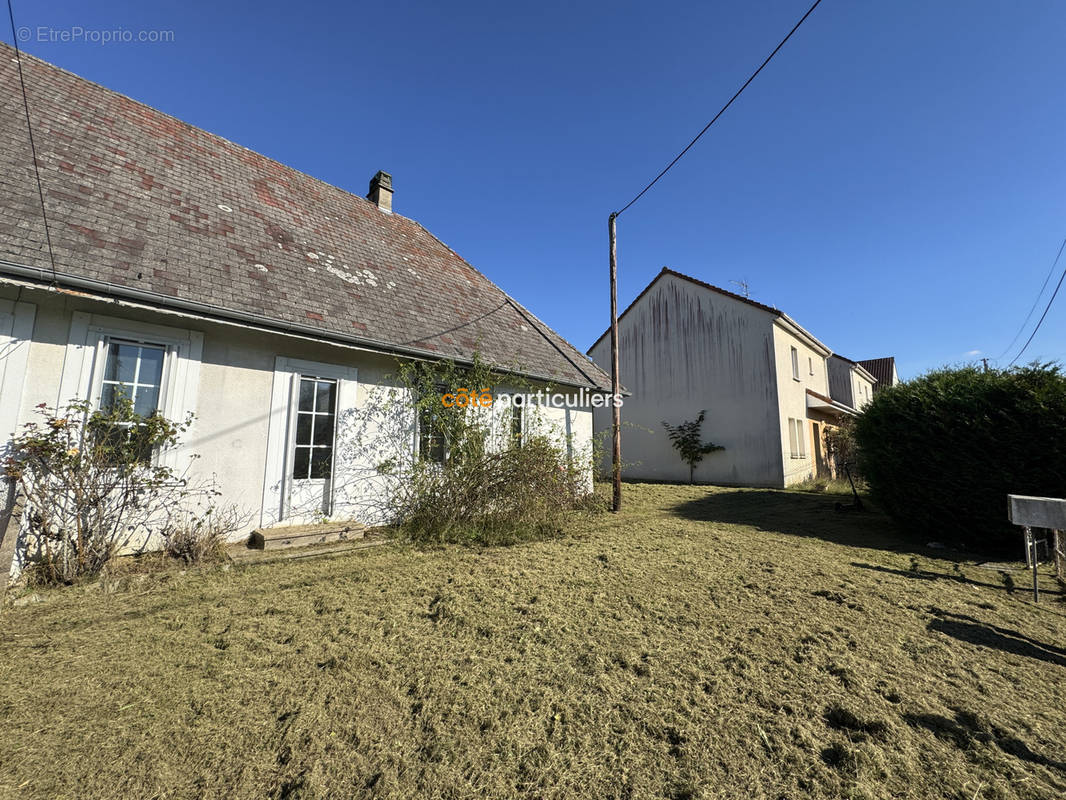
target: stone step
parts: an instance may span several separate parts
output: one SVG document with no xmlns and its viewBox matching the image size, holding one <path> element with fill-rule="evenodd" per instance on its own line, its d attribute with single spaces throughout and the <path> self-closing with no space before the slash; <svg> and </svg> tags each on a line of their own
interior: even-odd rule
<svg viewBox="0 0 1066 800">
<path fill-rule="evenodd" d="M 345 522 L 341 523 L 327 523 L 292 526 L 283 526 L 254 530 L 249 537 L 247 548 L 262 550 L 288 548 L 333 542 L 341 542 L 364 538 L 365 525 L 355 522 Z"/>
</svg>

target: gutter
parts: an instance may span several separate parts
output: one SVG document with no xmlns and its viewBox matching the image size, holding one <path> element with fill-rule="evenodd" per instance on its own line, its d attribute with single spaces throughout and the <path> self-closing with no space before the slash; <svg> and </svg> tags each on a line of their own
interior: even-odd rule
<svg viewBox="0 0 1066 800">
<path fill-rule="evenodd" d="M 333 331 L 327 331 L 308 325 L 284 322 L 257 313 L 241 311 L 196 301 L 182 299 L 152 291 L 128 287 L 101 280 L 60 272 L 54 272 L 49 268 L 31 267 L 0 259 L 0 272 L 33 281 L 48 291 L 60 292 L 60 284 L 96 294 L 143 303 L 152 308 L 160 307 L 174 310 L 211 321 L 240 324 L 284 335 L 292 335 L 372 353 L 384 353 L 422 361 L 450 361 L 463 366 L 473 366 L 472 359 L 447 357 L 427 349 L 399 346 Z M 578 385 L 562 382 L 558 379 L 532 373 L 506 372 L 549 383 L 561 383 L 582 388 Z M 589 387 L 596 393 L 609 394 L 608 390 L 590 383 Z"/>
</svg>

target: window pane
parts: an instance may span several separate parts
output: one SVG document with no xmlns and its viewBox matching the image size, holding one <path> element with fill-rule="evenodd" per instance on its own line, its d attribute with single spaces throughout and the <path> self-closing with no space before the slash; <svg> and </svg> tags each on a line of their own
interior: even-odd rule
<svg viewBox="0 0 1066 800">
<path fill-rule="evenodd" d="M 106 411 L 112 410 L 117 404 L 121 398 L 130 399 L 133 391 L 132 387 L 112 383 L 110 384 L 104 384 L 101 399 L 101 408 Z"/>
<path fill-rule="evenodd" d="M 307 479 L 309 471 L 310 449 L 306 447 L 296 447 L 294 454 L 294 462 L 293 477 L 296 479 Z"/>
<path fill-rule="evenodd" d="M 522 410 L 521 406 L 512 406 L 511 415 L 511 433 L 512 439 L 516 444 L 520 443 L 522 435 Z"/>
<path fill-rule="evenodd" d="M 313 410 L 315 380 L 302 377 L 300 384 L 299 393 L 298 410 L 309 412 Z"/>
<path fill-rule="evenodd" d="M 330 477 L 332 448 L 328 447 L 316 447 L 311 449 L 311 454 L 310 477 L 313 479 L 321 479 Z"/>
<path fill-rule="evenodd" d="M 312 414 L 298 413 L 296 425 L 296 436 L 295 443 L 298 445 L 307 445 L 311 443 Z"/>
<path fill-rule="evenodd" d="M 158 410 L 159 386 L 148 387 L 139 385 L 136 390 L 134 404 L 134 413 L 138 415 L 146 417 L 150 416 Z"/>
<path fill-rule="evenodd" d="M 333 435 L 334 417 L 331 415 L 315 414 L 313 445 L 327 445 L 331 446 L 333 443 Z"/>
<path fill-rule="evenodd" d="M 133 383 L 135 377 L 137 353 L 140 348 L 134 345 L 112 342 L 109 348 L 106 361 L 104 379 L 126 383 Z"/>
<path fill-rule="evenodd" d="M 161 384 L 164 357 L 165 353 L 163 349 L 152 347 L 140 347 L 141 366 L 137 379 L 138 384 L 145 384 L 157 386 Z"/>
<path fill-rule="evenodd" d="M 336 382 L 327 382 L 321 381 L 317 383 L 317 398 L 315 411 L 319 412 L 333 412 L 336 386 Z"/>
</svg>

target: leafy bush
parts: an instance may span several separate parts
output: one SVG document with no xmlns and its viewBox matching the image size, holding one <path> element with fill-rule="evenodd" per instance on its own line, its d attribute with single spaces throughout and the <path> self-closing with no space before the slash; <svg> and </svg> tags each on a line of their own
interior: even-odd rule
<svg viewBox="0 0 1066 800">
<path fill-rule="evenodd" d="M 505 545 L 560 535 L 565 517 L 574 510 L 593 510 L 601 506 L 585 485 L 585 477 L 553 443 L 542 437 L 529 437 L 520 444 L 500 451 L 484 449 L 442 465 L 424 465 L 413 470 L 405 491 L 397 495 L 397 513 L 402 529 L 412 540 L 422 543 L 452 542 L 488 545 Z"/>
<path fill-rule="evenodd" d="M 1066 483 L 1066 378 L 1057 366 L 1036 364 L 1026 367 L 985 372 L 972 367 L 936 370 L 916 380 L 879 392 L 856 421 L 855 433 L 861 470 L 876 501 L 905 527 L 926 537 L 989 554 L 1019 556 L 1021 551 L 1019 531 L 1006 519 L 1007 493 L 1062 497 Z"/>
<path fill-rule="evenodd" d="M 463 542 L 471 544 L 498 545 L 557 535 L 568 512 L 596 508 L 589 482 L 593 453 L 576 452 L 571 440 L 541 419 L 536 406 L 526 407 L 519 431 L 509 408 L 490 403 L 454 403 L 451 399 L 463 395 L 481 398 L 498 383 L 506 383 L 518 392 L 521 378 L 497 374 L 476 359 L 473 365 L 460 367 L 449 362 L 407 362 L 400 365 L 396 380 L 402 389 L 383 398 L 379 408 L 373 409 L 375 443 L 380 445 L 382 432 L 392 431 L 393 440 L 384 452 L 378 450 L 359 457 L 375 465 L 379 476 L 388 479 L 387 507 L 380 516 L 397 525 L 406 536 L 419 543 Z M 420 446 L 412 453 L 410 424 L 412 409 Z"/>
</svg>

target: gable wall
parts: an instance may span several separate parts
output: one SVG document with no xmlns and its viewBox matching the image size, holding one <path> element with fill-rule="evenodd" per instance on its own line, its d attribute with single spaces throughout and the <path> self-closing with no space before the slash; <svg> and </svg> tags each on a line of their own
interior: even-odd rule
<svg viewBox="0 0 1066 800">
<path fill-rule="evenodd" d="M 776 397 L 772 313 L 664 273 L 620 320 L 620 377 L 624 388 L 633 394 L 624 399 L 622 443 L 625 478 L 688 481 L 690 472 L 672 447 L 661 421 L 674 425 L 696 418 L 701 409 L 708 411 L 702 430 L 704 440 L 722 445 L 727 449 L 708 455 L 695 471 L 697 482 L 774 487 L 782 482 L 780 441 Z M 603 438 L 608 462 L 610 457 L 611 410 L 593 409 L 594 429 Z M 589 352 L 595 363 L 610 371 L 610 339 L 606 336 Z"/>
</svg>

